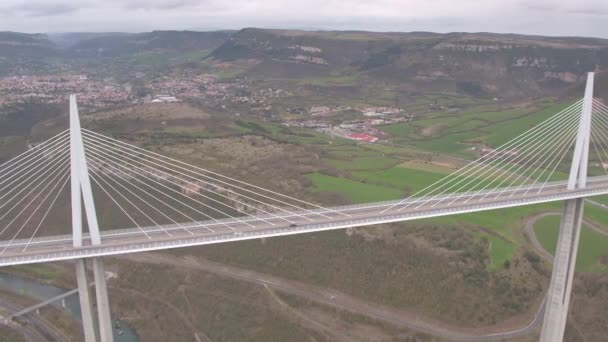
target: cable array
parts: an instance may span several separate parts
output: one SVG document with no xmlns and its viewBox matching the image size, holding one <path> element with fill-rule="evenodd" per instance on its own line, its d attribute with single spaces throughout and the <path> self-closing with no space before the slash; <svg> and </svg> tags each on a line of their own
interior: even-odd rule
<svg viewBox="0 0 608 342">
<path fill-rule="evenodd" d="M 346 214 L 248 183 L 159 154 L 119 140 L 84 129 L 83 136 L 88 165 L 93 182 L 112 203 L 117 206 L 131 224 L 138 228 L 149 237 L 150 227 L 156 227 L 156 232 L 172 237 L 177 228 L 192 236 L 194 230 L 202 229 L 211 232 L 221 229 L 235 231 L 239 228 L 251 229 L 303 222 L 314 222 L 320 219 L 329 219 L 330 215 L 348 217 Z M 167 225 L 171 225 L 171 230 L 166 229 Z"/>
<path fill-rule="evenodd" d="M 399 211 L 427 206 L 433 207 L 452 204 L 458 200 L 466 203 L 492 200 L 502 196 L 512 197 L 526 194 L 531 191 L 541 192 L 546 185 L 560 176 L 560 167 L 573 148 L 576 138 L 583 105 L 583 101 L 579 100 L 558 113 L 499 147 L 482 149 L 479 158 L 428 186 L 416 192 L 394 205 L 386 208 L 383 213 L 396 208 Z"/>
<path fill-rule="evenodd" d="M 593 149 L 595 153 L 590 153 L 598 158 L 599 167 L 605 175 L 608 175 L 608 107 L 600 101 L 594 98 L 593 102 L 591 130 L 590 149 Z"/>
<path fill-rule="evenodd" d="M 7 249 L 17 247 L 22 251 L 26 251 L 34 237 L 48 220 L 49 214 L 56 207 L 60 195 L 65 192 L 66 186 L 69 179 L 69 134 L 67 130 L 42 143 L 31 147 L 27 151 L 0 165 L 0 240 L 4 242 L 0 247 L 0 255 L 4 254 Z"/>
<path fill-rule="evenodd" d="M 328 208 L 171 158 L 83 128 L 82 134 L 87 164 L 95 198 L 98 218 L 104 230 L 119 228 L 133 228 L 148 239 L 184 237 L 207 233 L 227 232 L 239 234 L 244 231 L 333 220 L 348 219 L 350 215 L 340 209 Z M 541 191 L 554 181 L 567 178 L 568 166 L 577 137 L 583 106 L 580 100 L 497 148 L 486 148 L 479 150 L 479 158 L 397 203 L 379 209 L 379 213 L 432 208 L 454 204 L 473 203 L 522 196 Z M 36 240 L 37 235 L 56 233 L 56 217 L 66 216 L 64 222 L 69 222 L 69 215 L 53 215 L 53 210 L 68 209 L 69 201 L 61 199 L 62 195 L 69 198 L 70 162 L 70 131 L 65 131 L 0 165 L 0 256 L 6 252 L 27 251 Z M 608 176 L 608 107 L 598 100 L 593 100 L 589 158 Z"/>
</svg>

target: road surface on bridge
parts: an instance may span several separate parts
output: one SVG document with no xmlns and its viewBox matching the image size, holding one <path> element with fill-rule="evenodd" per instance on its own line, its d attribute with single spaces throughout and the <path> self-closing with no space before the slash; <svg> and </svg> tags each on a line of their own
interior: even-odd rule
<svg viewBox="0 0 608 342">
<path fill-rule="evenodd" d="M 86 235 L 84 247 L 74 248 L 71 235 L 37 238 L 31 241 L 15 241 L 7 247 L 0 257 L 0 266 L 4 266 L 128 253 L 244 240 L 289 235 L 386 223 L 505 208 L 591 196 L 608 194 L 608 176 L 590 178 L 586 189 L 566 190 L 565 182 L 555 182 L 527 187 L 446 195 L 442 197 L 413 198 L 398 206 L 399 201 L 379 202 L 323 209 L 301 211 L 290 215 L 277 216 L 265 215 L 232 219 L 202 221 L 177 225 L 154 226 L 102 232 L 102 246 L 92 246 Z"/>
</svg>

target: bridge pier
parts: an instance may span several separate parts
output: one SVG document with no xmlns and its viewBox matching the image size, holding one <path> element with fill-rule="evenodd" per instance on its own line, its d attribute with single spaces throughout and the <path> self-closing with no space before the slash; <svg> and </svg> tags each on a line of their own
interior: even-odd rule
<svg viewBox="0 0 608 342">
<path fill-rule="evenodd" d="M 96 294 L 100 336 L 101 342 L 113 342 L 113 335 L 108 292 L 103 261 L 101 257 L 92 258 L 94 277 Z"/>
<path fill-rule="evenodd" d="M 552 276 L 549 287 L 548 295 L 540 341 L 545 342 L 554 342 L 563 341 L 572 289 L 573 280 L 576 264 L 577 254 L 584 209 L 584 198 L 566 200 L 564 209 L 554 261 Z M 567 186 L 568 190 L 585 188 L 587 183 L 588 163 L 593 96 L 594 73 L 588 73 L 585 95 L 571 167 Z"/>
<path fill-rule="evenodd" d="M 78 259 L 75 266 L 81 312 L 84 334 L 86 342 L 96 342 L 96 338 L 93 314 L 93 308 L 91 298 L 89 282 L 87 278 L 85 263 L 85 259 Z"/>
<path fill-rule="evenodd" d="M 552 276 L 549 288 L 545 314 L 544 318 L 541 338 L 540 342 L 547 342 L 562 341 L 566 325 L 571 294 L 581 228 L 582 224 L 584 204 L 584 198 L 566 200 L 563 214 L 557 248 L 555 255 Z"/>
<path fill-rule="evenodd" d="M 70 95 L 70 145 L 71 179 L 72 226 L 73 234 L 73 246 L 78 247 L 83 246 L 83 202 L 92 245 L 101 245 L 101 240 L 95 205 L 91 187 L 88 166 L 85 153 L 76 99 L 75 95 Z M 97 307 L 97 316 L 101 342 L 113 342 L 113 335 L 104 265 L 101 257 L 91 258 L 93 269 Z M 96 342 L 96 336 L 94 328 L 89 284 L 86 273 L 85 259 L 78 259 L 76 265 L 76 272 L 85 338 L 86 342 Z"/>
<path fill-rule="evenodd" d="M 93 305 L 89 281 L 86 270 L 86 259 L 80 259 L 76 260 L 76 273 L 82 320 L 85 339 L 86 342 L 97 342 L 97 335 L 95 329 L 94 318 L 97 317 L 99 324 L 99 336 L 101 342 L 109 342 L 113 341 L 113 333 L 111 321 L 108 291 L 107 290 L 107 284 L 102 257 L 91 258 L 93 269 L 94 283 L 96 295 L 97 313 L 95 317 L 93 313 Z"/>
</svg>

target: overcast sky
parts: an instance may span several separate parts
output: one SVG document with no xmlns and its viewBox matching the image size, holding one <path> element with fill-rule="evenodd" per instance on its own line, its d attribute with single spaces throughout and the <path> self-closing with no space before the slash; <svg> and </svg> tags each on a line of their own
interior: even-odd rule
<svg viewBox="0 0 608 342">
<path fill-rule="evenodd" d="M 446 32 L 462 31 L 475 32 L 479 31 L 524 33 L 528 34 L 608 37 L 608 0 L 306 0 L 302 1 L 274 0 L 0 0 L 0 31 L 47 32 L 121 31 L 128 32 L 173 29 L 207 30 L 252 27 L 390 31 L 423 31 Z"/>
</svg>

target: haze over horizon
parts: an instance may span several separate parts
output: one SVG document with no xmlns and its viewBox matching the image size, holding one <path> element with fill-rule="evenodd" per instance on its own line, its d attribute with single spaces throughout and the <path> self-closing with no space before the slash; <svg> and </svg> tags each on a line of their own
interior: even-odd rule
<svg viewBox="0 0 608 342">
<path fill-rule="evenodd" d="M 371 2 L 359 0 L 344 1 L 330 0 L 312 0 L 300 3 L 290 3 L 288 7 L 280 0 L 236 0 L 228 2 L 217 0 L 105 0 L 60 0 L 56 1 L 36 0 L 25 3 L 19 0 L 4 0 L 0 6 L 0 31 L 14 31 L 32 33 L 77 32 L 138 32 L 156 30 L 206 30 L 239 29 L 245 27 L 258 27 L 296 29 L 385 31 L 478 32 L 512 33 L 555 36 L 583 36 L 608 38 L 605 22 L 608 17 L 608 2 L 603 0 L 565 0 L 560 2 L 543 0 L 489 0 L 485 2 L 437 0 L 430 2 L 407 0 L 382 0 Z"/>
</svg>

